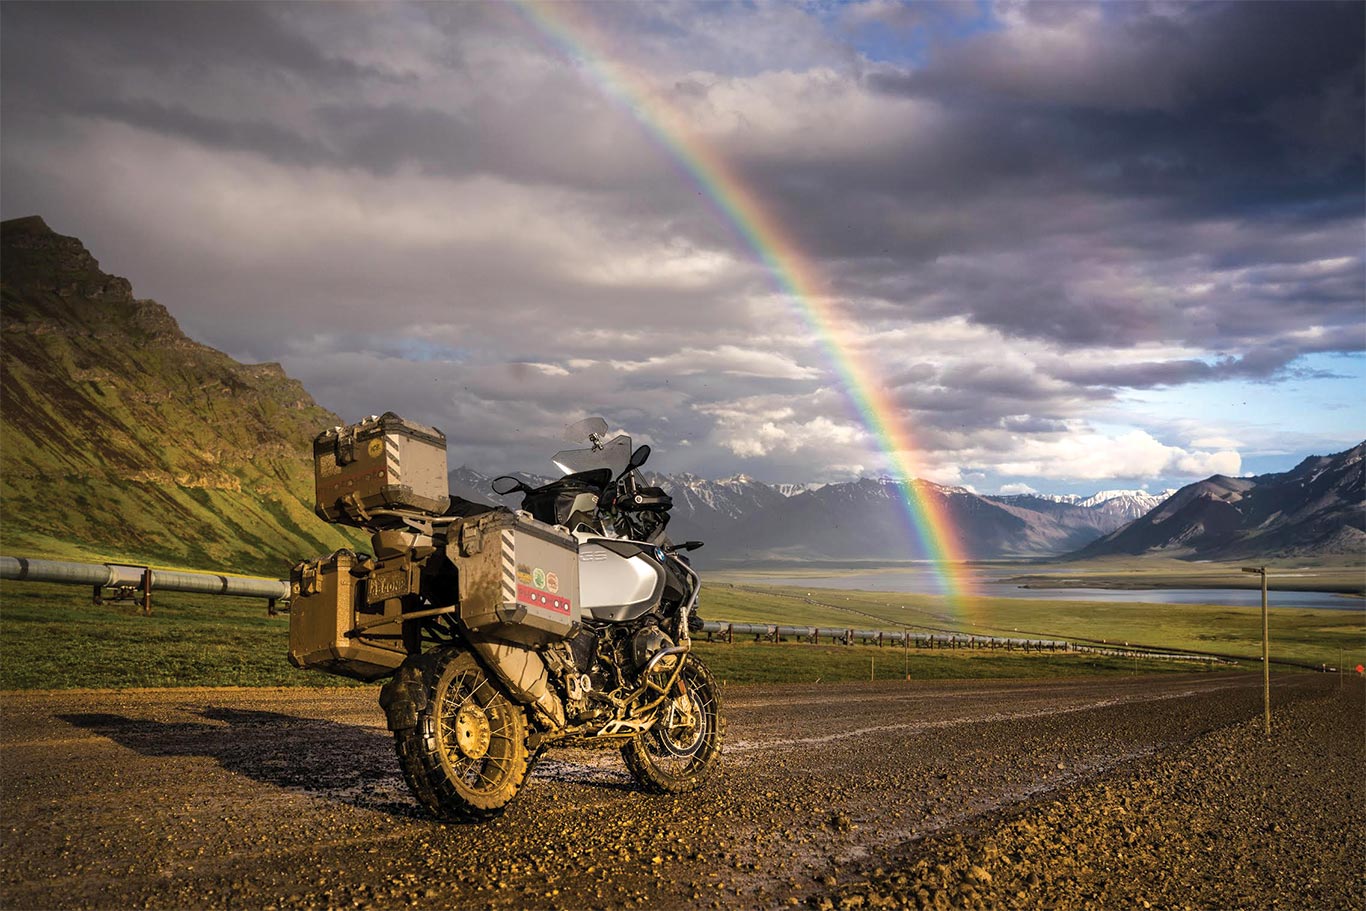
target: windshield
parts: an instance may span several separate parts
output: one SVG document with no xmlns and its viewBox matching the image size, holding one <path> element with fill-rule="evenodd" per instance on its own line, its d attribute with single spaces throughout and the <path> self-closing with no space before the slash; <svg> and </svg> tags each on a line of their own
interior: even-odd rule
<svg viewBox="0 0 1366 911">
<path fill-rule="evenodd" d="M 603 418 L 591 418 L 572 425 L 566 430 L 566 438 L 588 441 L 590 448 L 563 450 L 552 457 L 553 464 L 566 474 L 604 468 L 611 469 L 613 480 L 619 477 L 629 468 L 632 451 L 631 437 L 622 433 L 609 440 L 603 440 L 609 427 Z"/>
</svg>

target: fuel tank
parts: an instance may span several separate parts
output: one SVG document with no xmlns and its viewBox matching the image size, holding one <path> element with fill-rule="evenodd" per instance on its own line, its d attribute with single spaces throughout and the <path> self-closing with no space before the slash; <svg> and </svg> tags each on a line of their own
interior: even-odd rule
<svg viewBox="0 0 1366 911">
<path fill-rule="evenodd" d="M 647 543 L 594 537 L 583 535 L 579 544 L 579 573 L 580 599 L 583 610 L 597 620 L 619 622 L 635 619 L 659 603 L 665 584 L 665 569 L 654 554 L 655 546 Z"/>
</svg>

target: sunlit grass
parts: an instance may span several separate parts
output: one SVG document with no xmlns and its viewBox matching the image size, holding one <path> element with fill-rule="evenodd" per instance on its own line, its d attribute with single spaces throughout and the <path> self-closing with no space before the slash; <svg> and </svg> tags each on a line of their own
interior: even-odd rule
<svg viewBox="0 0 1366 911">
<path fill-rule="evenodd" d="M 1223 654 L 1258 661 L 1261 653 L 1261 612 L 1257 595 L 1250 596 L 1248 607 L 1097 601 L 1050 601 L 1042 590 L 1038 599 L 969 597 L 951 608 L 942 597 L 931 595 L 713 583 L 705 591 L 701 612 L 705 619 L 891 630 L 948 631 L 987 636 L 1058 639 L 1119 645 L 1129 644 Z M 1275 608 L 1270 614 L 1272 657 L 1311 665 L 1366 662 L 1366 605 L 1359 603 L 1343 609 Z"/>
</svg>

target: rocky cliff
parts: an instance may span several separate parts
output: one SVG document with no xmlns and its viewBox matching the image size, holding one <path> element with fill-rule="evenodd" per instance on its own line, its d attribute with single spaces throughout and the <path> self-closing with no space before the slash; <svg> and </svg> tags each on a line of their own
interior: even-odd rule
<svg viewBox="0 0 1366 911">
<path fill-rule="evenodd" d="M 106 274 L 79 240 L 55 233 L 37 216 L 0 223 L 0 512 L 0 549 L 9 554 L 115 559 L 279 575 L 295 560 L 347 545 L 349 537 L 313 516 L 310 440 L 318 430 L 341 423 L 276 364 L 246 365 L 187 337 L 161 303 L 135 298 L 129 280 Z"/>
</svg>

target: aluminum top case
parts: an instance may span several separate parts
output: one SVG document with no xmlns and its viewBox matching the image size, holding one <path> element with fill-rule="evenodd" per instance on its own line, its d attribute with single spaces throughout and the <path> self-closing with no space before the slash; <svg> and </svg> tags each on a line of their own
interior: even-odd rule
<svg viewBox="0 0 1366 911">
<path fill-rule="evenodd" d="M 435 428 L 406 420 L 391 412 L 318 434 L 313 445 L 316 493 L 315 510 L 320 517 L 335 523 L 361 527 L 369 520 L 371 510 L 403 510 L 434 516 L 443 515 L 450 504 L 445 435 Z"/>
</svg>

